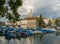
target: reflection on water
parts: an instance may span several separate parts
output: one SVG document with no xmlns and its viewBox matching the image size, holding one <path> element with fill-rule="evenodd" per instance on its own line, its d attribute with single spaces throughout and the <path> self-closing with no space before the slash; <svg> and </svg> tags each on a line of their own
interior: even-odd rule
<svg viewBox="0 0 60 44">
<path fill-rule="evenodd" d="M 9 40 L 5 39 L 5 37 L 4 36 L 0 36 L 0 44 L 59 44 L 60 42 L 60 33 L 58 32 L 56 33 L 44 34 L 38 34 L 25 38 L 18 38 Z"/>
<path fill-rule="evenodd" d="M 33 38 L 32 37 L 28 37 L 27 39 L 26 37 L 26 44 L 33 44 L 32 41 L 33 43 Z"/>
</svg>

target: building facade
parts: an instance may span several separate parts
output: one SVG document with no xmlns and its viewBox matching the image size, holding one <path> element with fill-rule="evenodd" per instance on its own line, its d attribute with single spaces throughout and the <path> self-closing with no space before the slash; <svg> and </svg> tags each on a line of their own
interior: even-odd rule
<svg viewBox="0 0 60 44">
<path fill-rule="evenodd" d="M 21 27 L 25 29 L 27 28 L 27 20 L 21 20 L 20 24 L 21 22 Z"/>
</svg>

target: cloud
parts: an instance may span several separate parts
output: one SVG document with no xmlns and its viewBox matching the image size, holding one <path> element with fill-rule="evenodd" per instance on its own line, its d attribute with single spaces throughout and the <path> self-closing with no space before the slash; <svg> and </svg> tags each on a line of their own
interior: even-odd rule
<svg viewBox="0 0 60 44">
<path fill-rule="evenodd" d="M 19 9 L 18 13 L 22 13 L 22 17 L 23 16 L 27 17 L 24 15 L 29 15 L 30 8 L 31 9 L 33 9 L 33 15 L 37 16 L 41 14 L 41 12 L 43 16 L 50 18 L 55 18 L 60 17 L 60 11 L 59 13 L 60 9 L 60 0 L 23 0 L 23 6 L 19 8 Z M 22 12 L 19 11 L 23 10 L 22 11 Z M 24 9 L 21 9 L 22 8 Z"/>
<path fill-rule="evenodd" d="M 4 18 L 0 18 L 1 23 L 2 22 L 5 22 L 10 21 L 8 19 L 3 17 Z"/>
<path fill-rule="evenodd" d="M 60 3 L 57 4 L 53 7 L 53 11 L 56 11 L 60 9 Z"/>
<path fill-rule="evenodd" d="M 51 18 L 55 18 L 60 17 L 60 0 L 23 0 L 23 5 L 20 7 L 19 7 L 17 11 L 19 15 L 20 14 L 22 19 L 23 18 L 30 16 L 29 15 L 30 9 L 34 10 L 33 11 L 33 16 L 37 16 L 41 14 L 41 12 L 43 16 L 46 17 Z M 0 21 L 8 21 L 6 20 L 2 20 L 4 19 L 6 18 L 4 18 L 2 19 Z M 11 11 L 11 10 L 7 12 L 13 13 Z M 8 5 L 8 4 L 7 3 L 7 5 Z M 6 5 L 5 4 L 5 6 L 6 6 Z"/>
</svg>

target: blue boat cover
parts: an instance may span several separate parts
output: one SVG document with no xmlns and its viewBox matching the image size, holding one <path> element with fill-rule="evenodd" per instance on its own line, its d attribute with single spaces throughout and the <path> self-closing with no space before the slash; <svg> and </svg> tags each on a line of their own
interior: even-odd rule
<svg viewBox="0 0 60 44">
<path fill-rule="evenodd" d="M 50 30 L 46 30 L 40 27 L 36 29 L 39 30 L 43 32 L 51 33 L 55 31 Z"/>
<path fill-rule="evenodd" d="M 23 30 L 20 26 L 17 30 L 16 28 L 16 32 L 21 32 L 19 31 Z"/>
<path fill-rule="evenodd" d="M 7 27 L 7 31 L 13 31 L 17 29 L 13 27 L 9 27 L 8 29 Z"/>
<path fill-rule="evenodd" d="M 27 35 L 32 35 L 33 33 L 31 31 L 27 30 L 22 30 L 21 32 L 25 33 Z"/>
</svg>

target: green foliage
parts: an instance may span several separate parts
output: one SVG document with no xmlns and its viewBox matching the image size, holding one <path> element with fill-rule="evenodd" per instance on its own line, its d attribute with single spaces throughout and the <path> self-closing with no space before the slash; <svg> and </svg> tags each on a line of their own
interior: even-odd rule
<svg viewBox="0 0 60 44">
<path fill-rule="evenodd" d="M 15 0 L 17 1 L 13 0 L 10 0 L 9 4 L 11 7 L 11 9 L 15 9 L 22 5 L 22 0 Z"/>
<path fill-rule="evenodd" d="M 12 14 L 7 13 L 9 14 L 6 16 L 9 20 L 13 19 L 13 18 Z"/>
<path fill-rule="evenodd" d="M 60 21 L 57 19 L 55 19 L 55 24 L 56 26 L 60 25 L 59 23 Z"/>
<path fill-rule="evenodd" d="M 0 0 L 0 16 L 4 17 L 2 16 L 4 16 L 4 6 L 5 0 Z"/>
<path fill-rule="evenodd" d="M 11 8 L 12 11 L 13 9 L 13 13 L 14 15 L 16 20 L 20 19 L 19 18 L 19 14 L 17 12 L 17 8 L 22 5 L 22 0 L 10 0 L 9 4 Z"/>
<path fill-rule="evenodd" d="M 52 26 L 52 21 L 51 23 L 50 19 L 47 25 L 48 26 L 52 27 L 50 26 Z"/>
<path fill-rule="evenodd" d="M 19 14 L 17 12 L 17 8 L 20 6 L 22 6 L 22 0 L 10 0 L 8 3 L 11 9 L 13 14 L 6 12 L 8 11 L 8 7 L 4 7 L 5 1 L 7 0 L 0 0 L 0 16 L 4 17 L 5 15 L 6 17 L 7 18 L 10 20 L 13 20 L 11 19 L 15 20 L 19 20 Z M 7 14 L 5 14 L 5 13 L 6 13 Z"/>
<path fill-rule="evenodd" d="M 40 15 L 38 19 L 38 27 L 44 27 L 45 24 L 43 20 L 42 15 Z"/>
</svg>

